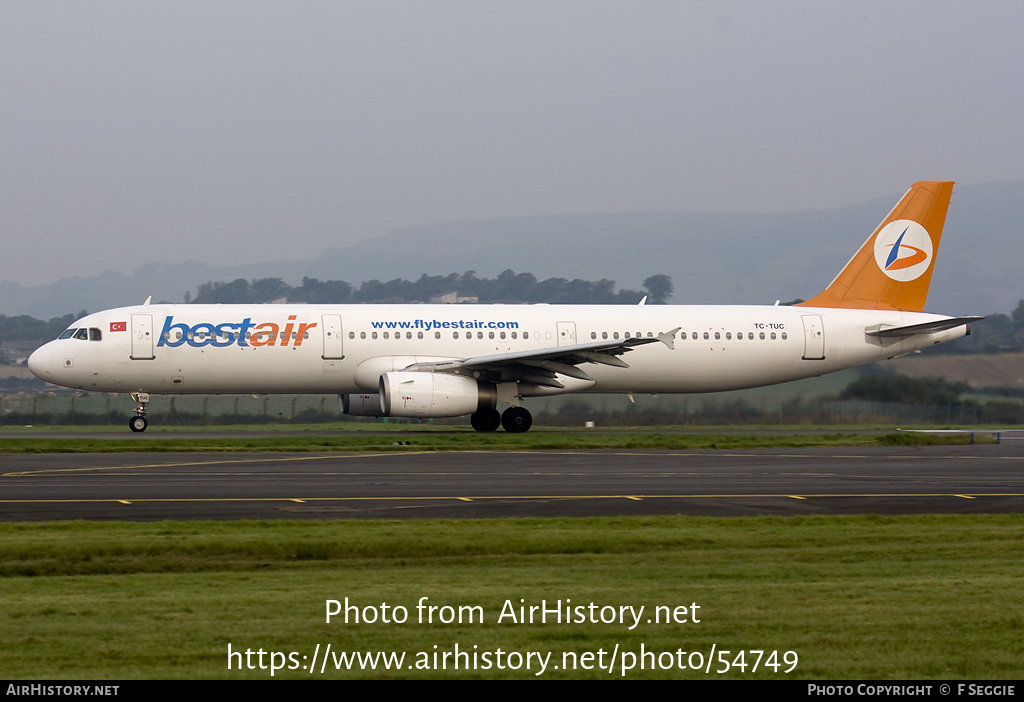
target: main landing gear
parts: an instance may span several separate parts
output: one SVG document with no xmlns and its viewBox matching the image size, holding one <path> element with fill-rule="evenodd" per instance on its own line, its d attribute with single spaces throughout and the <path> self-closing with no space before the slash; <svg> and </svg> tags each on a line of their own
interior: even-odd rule
<svg viewBox="0 0 1024 702">
<path fill-rule="evenodd" d="M 532 425 L 532 415 L 525 407 L 510 407 L 500 414 L 496 409 L 482 410 L 471 415 L 471 424 L 477 432 L 492 432 L 497 430 L 500 425 L 508 433 L 520 433 L 528 431 Z"/>
<path fill-rule="evenodd" d="M 513 433 L 520 433 L 528 431 L 532 425 L 532 415 L 526 408 L 513 406 L 504 411 L 501 418 L 501 423 L 506 432 Z"/>
<path fill-rule="evenodd" d="M 137 403 L 135 410 L 135 416 L 129 420 L 129 427 L 133 433 L 144 432 L 148 426 L 148 422 L 146 418 L 146 405 L 150 399 L 148 393 L 139 392 L 137 393 L 131 393 L 132 400 Z"/>
</svg>

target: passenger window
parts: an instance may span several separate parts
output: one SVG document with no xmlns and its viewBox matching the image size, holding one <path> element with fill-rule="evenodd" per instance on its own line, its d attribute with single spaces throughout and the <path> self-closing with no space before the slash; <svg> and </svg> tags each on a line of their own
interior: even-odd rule
<svg viewBox="0 0 1024 702">
<path fill-rule="evenodd" d="M 703 334 L 703 338 L 706 340 L 707 340 L 711 337 L 710 336 L 708 332 L 704 332 Z"/>
<path fill-rule="evenodd" d="M 787 340 L 788 336 L 786 332 L 782 332 L 781 336 L 782 340 Z"/>
<path fill-rule="evenodd" d="M 355 333 L 351 331 L 349 333 L 349 337 L 350 339 L 354 339 L 355 337 Z"/>
<path fill-rule="evenodd" d="M 698 338 L 698 334 L 697 332 L 693 332 L 691 337 L 693 340 L 697 340 Z"/>
<path fill-rule="evenodd" d="M 770 337 L 771 340 L 776 340 L 776 334 L 775 332 L 771 332 Z"/>
<path fill-rule="evenodd" d="M 765 338 L 765 336 L 764 332 L 760 332 L 759 336 L 760 340 L 764 340 Z"/>
<path fill-rule="evenodd" d="M 727 332 L 726 335 L 726 340 L 730 340 L 732 339 L 732 335 L 731 332 Z"/>
<path fill-rule="evenodd" d="M 500 332 L 500 339 L 504 340 L 505 338 L 506 340 L 506 332 Z"/>
</svg>

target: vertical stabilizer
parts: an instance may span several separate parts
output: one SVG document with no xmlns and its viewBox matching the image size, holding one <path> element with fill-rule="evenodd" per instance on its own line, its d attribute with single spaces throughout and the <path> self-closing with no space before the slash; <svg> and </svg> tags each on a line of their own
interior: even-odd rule
<svg viewBox="0 0 1024 702">
<path fill-rule="evenodd" d="M 822 293 L 799 305 L 810 307 L 898 310 L 923 312 L 954 183 L 950 181 L 923 181 L 915 183 L 874 232 L 842 271 Z"/>
</svg>

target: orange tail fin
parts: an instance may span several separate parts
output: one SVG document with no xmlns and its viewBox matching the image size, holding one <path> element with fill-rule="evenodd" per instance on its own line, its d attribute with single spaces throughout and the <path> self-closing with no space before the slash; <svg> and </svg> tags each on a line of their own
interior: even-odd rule
<svg viewBox="0 0 1024 702">
<path fill-rule="evenodd" d="M 821 307 L 895 310 L 921 312 L 924 308 L 954 183 L 949 181 L 922 181 L 914 184 L 842 271 L 822 293 L 799 305 L 810 307 Z"/>
</svg>

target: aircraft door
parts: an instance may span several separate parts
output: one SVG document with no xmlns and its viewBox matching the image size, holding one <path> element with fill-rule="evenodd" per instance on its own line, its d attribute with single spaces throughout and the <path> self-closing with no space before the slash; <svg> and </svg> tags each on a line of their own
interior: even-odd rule
<svg viewBox="0 0 1024 702">
<path fill-rule="evenodd" d="M 567 346 L 576 344 L 576 327 L 574 322 L 557 322 L 557 346 Z"/>
<path fill-rule="evenodd" d="M 342 322 L 340 314 L 323 314 L 321 320 L 323 339 L 323 350 L 322 359 L 327 360 L 333 359 L 339 360 L 344 358 L 343 351 Z"/>
<path fill-rule="evenodd" d="M 803 360 L 824 360 L 824 349 L 823 324 L 821 315 L 803 315 L 802 318 L 804 333 L 805 346 Z"/>
<path fill-rule="evenodd" d="M 154 345 L 152 326 L 152 315 L 146 314 L 131 314 L 131 352 L 130 359 L 135 360 L 153 360 L 155 356 L 153 351 Z"/>
</svg>

